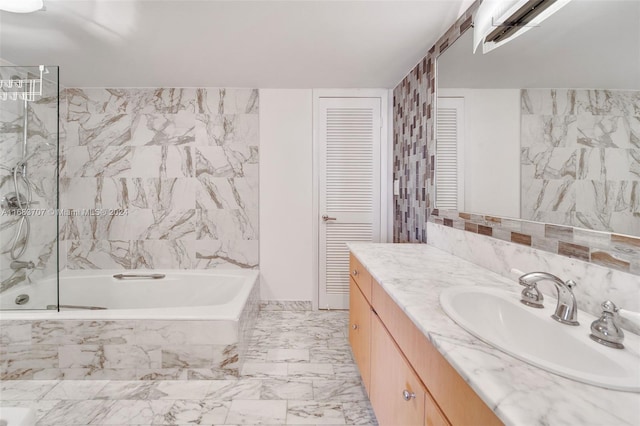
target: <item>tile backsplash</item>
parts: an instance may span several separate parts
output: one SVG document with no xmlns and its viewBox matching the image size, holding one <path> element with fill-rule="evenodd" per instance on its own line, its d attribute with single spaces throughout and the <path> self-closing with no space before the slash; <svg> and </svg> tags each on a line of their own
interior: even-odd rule
<svg viewBox="0 0 640 426">
<path fill-rule="evenodd" d="M 604 300 L 610 299 L 619 307 L 632 311 L 640 311 L 640 276 L 631 274 L 594 264 L 525 246 L 468 232 L 434 223 L 428 223 L 428 243 L 438 248 L 516 281 L 520 273 L 511 270 L 516 269 L 524 273 L 536 271 L 550 272 L 564 280 L 573 279 L 577 284 L 574 290 L 579 309 L 598 317 L 602 311 L 601 305 Z M 640 335 L 640 326 L 622 320 L 623 327 Z M 541 291 L 556 297 L 553 287 L 540 284 Z"/>
<path fill-rule="evenodd" d="M 98 215 L 69 215 L 61 221 L 61 237 L 66 244 L 67 266 L 72 269 L 124 269 L 155 268 L 200 269 L 216 267 L 251 268 L 258 266 L 258 152 L 259 148 L 258 93 L 256 89 L 196 88 L 123 89 L 69 88 L 64 91 L 67 112 L 60 120 L 65 132 L 60 173 L 61 208 L 77 212 L 97 209 Z"/>
</svg>

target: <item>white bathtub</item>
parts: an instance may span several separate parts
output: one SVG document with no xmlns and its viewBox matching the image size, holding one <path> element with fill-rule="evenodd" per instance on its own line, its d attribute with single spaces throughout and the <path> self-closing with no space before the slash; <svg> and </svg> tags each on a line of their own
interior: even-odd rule
<svg viewBox="0 0 640 426">
<path fill-rule="evenodd" d="M 34 284 L 19 285 L 0 294 L 0 318 L 9 320 L 28 319 L 107 319 L 111 320 L 126 319 L 238 319 L 258 278 L 258 270 L 208 270 L 202 271 L 152 270 L 100 270 L 96 271 L 73 270 L 61 272 L 59 282 L 60 305 L 102 307 L 107 309 L 95 310 L 61 308 L 60 312 L 43 310 L 46 305 L 55 303 L 57 298 L 55 278 L 46 279 Z M 114 274 L 166 274 L 164 279 L 115 279 Z M 29 302 L 20 306 L 15 303 L 16 297 L 24 294 L 29 295 Z"/>
<path fill-rule="evenodd" d="M 95 306 L 107 308 L 102 310 L 73 309 L 51 310 L 37 309 L 2 311 L 0 315 L 0 379 L 41 379 L 182 380 L 223 379 L 238 376 L 259 309 L 258 270 L 162 271 L 103 271 L 66 271 L 60 274 L 60 305 Z M 15 298 L 21 294 L 29 294 L 30 300 L 26 306 L 41 307 L 56 300 L 55 278 L 35 284 L 19 285 L 1 294 L 2 303 L 15 308 Z M 113 274 L 166 274 L 163 279 L 114 279 Z"/>
</svg>

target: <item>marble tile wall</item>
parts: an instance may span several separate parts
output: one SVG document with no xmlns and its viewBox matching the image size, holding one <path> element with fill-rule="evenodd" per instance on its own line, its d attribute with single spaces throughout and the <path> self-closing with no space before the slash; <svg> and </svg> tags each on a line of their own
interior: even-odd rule
<svg viewBox="0 0 640 426">
<path fill-rule="evenodd" d="M 35 269 L 29 270 L 23 269 L 15 271 L 10 268 L 11 258 L 10 252 L 21 217 L 4 213 L 0 217 L 0 294 L 21 283 L 30 283 L 56 274 L 57 269 L 57 217 L 51 210 L 57 208 L 57 184 L 58 126 L 59 103 L 57 83 L 45 80 L 43 84 L 43 95 L 26 104 L 26 112 L 28 116 L 27 133 L 27 177 L 30 183 L 33 203 L 30 207 L 39 211 L 28 217 L 30 232 L 26 250 L 19 260 L 35 262 Z M 16 191 L 11 170 L 22 160 L 23 122 L 25 112 L 25 103 L 18 100 L 0 101 L 0 199 Z M 31 67 L 1 67 L 0 72 L 1 78 L 7 79 L 13 76 L 26 76 L 26 71 L 38 70 Z M 20 192 L 26 195 L 26 188 L 19 177 Z M 57 74 L 57 70 L 51 68 L 51 76 Z M 57 303 L 54 298 L 44 303 Z"/>
<path fill-rule="evenodd" d="M 583 89 L 523 89 L 521 93 L 521 215 L 523 219 L 618 233 L 640 236 L 640 91 L 587 90 Z"/>
<path fill-rule="evenodd" d="M 23 320 L 0 320 L 0 380 L 47 380 L 51 379 L 82 380 L 209 380 L 237 378 L 243 366 L 248 348 L 259 312 L 259 284 L 256 282 L 238 322 L 225 321 L 224 326 L 232 328 L 229 333 L 231 337 L 223 338 L 216 332 L 216 320 Z"/>
<path fill-rule="evenodd" d="M 63 208 L 80 212 L 84 209 L 97 209 L 101 215 L 66 216 L 60 235 L 66 243 L 67 266 L 72 269 L 169 269 L 255 268 L 258 264 L 258 102 L 258 91 L 254 89 L 199 88 L 121 89 L 72 89 L 66 89 L 67 113 L 63 120 L 67 134 L 60 171 L 61 203 Z"/>
</svg>

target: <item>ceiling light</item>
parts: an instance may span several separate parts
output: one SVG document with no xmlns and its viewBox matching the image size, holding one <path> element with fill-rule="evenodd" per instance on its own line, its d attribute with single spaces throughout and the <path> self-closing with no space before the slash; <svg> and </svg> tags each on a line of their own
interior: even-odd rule
<svg viewBox="0 0 640 426">
<path fill-rule="evenodd" d="M 492 50 L 524 33 L 530 29 L 537 26 L 543 21 L 568 3 L 571 0 L 489 0 L 481 4 L 476 14 L 476 22 L 474 22 L 474 53 L 479 45 L 483 44 L 483 53 L 487 53 Z"/>
<path fill-rule="evenodd" d="M 0 10 L 5 11 L 16 13 L 27 13 L 34 12 L 40 10 L 44 8 L 44 0 L 0 0 Z"/>
</svg>

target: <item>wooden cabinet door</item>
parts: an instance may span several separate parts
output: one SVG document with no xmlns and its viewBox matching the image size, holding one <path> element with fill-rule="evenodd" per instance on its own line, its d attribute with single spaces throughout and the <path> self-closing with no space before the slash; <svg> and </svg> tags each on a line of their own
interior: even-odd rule
<svg viewBox="0 0 640 426">
<path fill-rule="evenodd" d="M 353 279 L 350 279 L 350 290 L 349 307 L 350 311 L 349 334 L 349 340 L 355 361 L 359 369 L 366 390 L 370 394 L 370 379 L 371 373 L 370 358 L 371 336 L 371 309 L 369 304 L 356 284 Z"/>
<path fill-rule="evenodd" d="M 425 397 L 425 426 L 450 426 L 450 424 L 445 417 L 431 396 L 427 393 Z"/>
<path fill-rule="evenodd" d="M 371 323 L 371 369 L 376 373 L 371 376 L 371 384 L 370 399 L 380 426 L 425 426 L 425 399 L 426 391 L 421 383 L 376 314 L 372 314 Z"/>
</svg>

